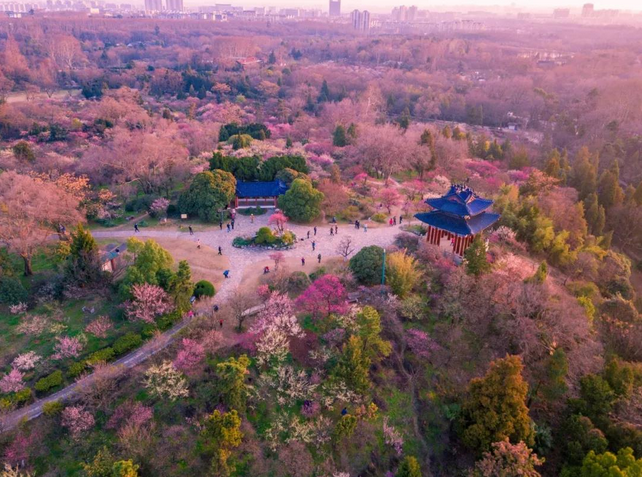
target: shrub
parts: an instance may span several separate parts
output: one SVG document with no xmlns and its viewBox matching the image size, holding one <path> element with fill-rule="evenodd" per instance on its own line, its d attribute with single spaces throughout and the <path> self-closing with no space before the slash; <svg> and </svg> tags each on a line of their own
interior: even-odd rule
<svg viewBox="0 0 642 477">
<path fill-rule="evenodd" d="M 304 291 L 309 286 L 311 282 L 309 277 L 305 273 L 301 271 L 296 271 L 291 274 L 288 278 L 288 291 L 291 292 L 296 292 L 296 293 Z"/>
<path fill-rule="evenodd" d="M 326 270 L 325 267 L 320 267 L 313 272 L 309 274 L 309 280 L 313 282 L 322 276 L 326 274 Z"/>
<path fill-rule="evenodd" d="M 115 356 L 115 352 L 113 348 L 109 347 L 102 349 L 95 352 L 87 359 L 87 364 L 92 365 L 102 362 L 107 362 L 112 360 Z"/>
<path fill-rule="evenodd" d="M 68 369 L 67 374 L 69 378 L 75 378 L 79 376 L 86 370 L 87 366 L 87 361 L 83 360 L 81 361 L 75 362 L 70 365 Z"/>
<path fill-rule="evenodd" d="M 382 213 L 377 213 L 373 215 L 372 214 L 371 220 L 378 223 L 385 223 L 387 218 L 386 214 Z"/>
<path fill-rule="evenodd" d="M 181 319 L 181 313 L 178 311 L 174 311 L 174 312 L 164 315 L 157 320 L 158 328 L 163 331 L 168 329 Z"/>
<path fill-rule="evenodd" d="M 287 231 L 282 234 L 281 239 L 281 240 L 284 245 L 291 245 L 295 243 L 296 237 L 294 233 L 290 231 Z"/>
<path fill-rule="evenodd" d="M 256 244 L 271 244 L 275 242 L 276 238 L 269 227 L 261 227 L 258 231 L 254 240 Z"/>
<path fill-rule="evenodd" d="M 38 380 L 35 385 L 35 390 L 39 392 L 45 392 L 55 387 L 62 385 L 63 379 L 62 371 L 57 370 L 45 377 Z"/>
<path fill-rule="evenodd" d="M 59 400 L 44 403 L 42 407 L 44 415 L 50 417 L 56 416 L 62 412 L 64 406 Z"/>
<path fill-rule="evenodd" d="M 242 215 L 247 216 L 253 215 L 257 216 L 265 214 L 267 210 L 259 206 L 260 207 L 251 207 L 242 209 L 238 209 L 238 213 Z"/>
<path fill-rule="evenodd" d="M 371 246 L 362 248 L 359 252 L 350 259 L 349 266 L 351 270 L 359 282 L 369 285 L 374 285 L 379 283 L 381 279 L 382 268 L 383 264 L 383 255 L 384 251 L 380 246 Z"/>
<path fill-rule="evenodd" d="M 338 218 L 350 222 L 352 222 L 360 218 L 362 214 L 361 213 L 358 207 L 354 205 L 351 205 L 340 211 L 337 215 Z"/>
<path fill-rule="evenodd" d="M 195 284 L 193 295 L 198 299 L 204 296 L 211 297 L 215 295 L 215 288 L 212 283 L 206 280 L 201 280 Z"/>
<path fill-rule="evenodd" d="M 22 404 L 30 402 L 32 400 L 33 394 L 32 390 L 29 388 L 24 388 L 21 390 L 16 392 L 13 396 L 13 401 L 17 404 Z"/>
<path fill-rule="evenodd" d="M 136 348 L 142 344 L 142 336 L 133 332 L 130 332 L 120 337 L 114 342 L 113 349 L 117 355 L 121 355 L 131 350 Z"/>
<path fill-rule="evenodd" d="M 13 305 L 24 302 L 28 300 L 29 295 L 19 279 L 14 277 L 4 277 L 0 279 L 0 302 L 9 305 Z"/>
<path fill-rule="evenodd" d="M 151 195 L 145 195 L 145 196 L 133 198 L 125 203 L 125 211 L 130 212 L 137 212 L 150 209 L 151 205 L 155 201 L 156 197 Z"/>
<path fill-rule="evenodd" d="M 233 239 L 232 245 L 236 247 L 242 247 L 251 245 L 253 242 L 252 238 L 238 236 Z"/>
</svg>

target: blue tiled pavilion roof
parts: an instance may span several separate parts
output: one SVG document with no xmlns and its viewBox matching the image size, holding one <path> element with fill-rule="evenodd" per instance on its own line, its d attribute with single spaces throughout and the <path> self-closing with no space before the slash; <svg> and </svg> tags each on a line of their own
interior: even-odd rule
<svg viewBox="0 0 642 477">
<path fill-rule="evenodd" d="M 288 188 L 282 181 L 277 180 L 269 182 L 251 182 L 237 181 L 236 188 L 236 193 L 237 197 L 242 198 L 267 197 L 275 197 L 284 194 Z"/>
<path fill-rule="evenodd" d="M 421 213 L 414 215 L 418 220 L 432 226 L 449 232 L 461 236 L 473 235 L 481 232 L 495 223 L 499 220 L 500 214 L 491 213 L 487 212 L 475 215 L 468 220 L 461 217 L 437 211 L 432 211 L 427 213 Z"/>
<path fill-rule="evenodd" d="M 439 198 L 427 199 L 426 203 L 435 209 L 461 217 L 478 215 L 487 209 L 493 204 L 493 200 L 483 199 L 477 196 L 470 188 L 459 185 L 452 185 L 449 191 L 443 196 Z"/>
</svg>

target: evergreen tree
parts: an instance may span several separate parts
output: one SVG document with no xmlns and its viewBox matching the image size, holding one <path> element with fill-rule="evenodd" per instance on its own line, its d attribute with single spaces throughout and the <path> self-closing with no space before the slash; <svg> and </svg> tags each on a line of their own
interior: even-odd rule
<svg viewBox="0 0 642 477">
<path fill-rule="evenodd" d="M 452 132 L 449 126 L 447 124 L 442 130 L 442 134 L 444 138 L 449 139 L 451 139 L 453 136 Z"/>
<path fill-rule="evenodd" d="M 642 205 L 642 180 L 638 185 L 633 196 L 633 199 L 638 206 Z"/>
<path fill-rule="evenodd" d="M 191 279 L 191 270 L 187 261 L 183 260 L 179 262 L 178 270 L 169 280 L 168 292 L 172 297 L 177 310 L 182 313 L 188 311 L 191 307 L 190 299 L 194 289 L 194 285 Z"/>
<path fill-rule="evenodd" d="M 245 355 L 242 355 L 237 359 L 231 356 L 227 361 L 217 364 L 217 373 L 219 377 L 219 383 L 225 403 L 231 408 L 245 411 L 248 392 L 245 382 L 245 378 L 248 373 L 248 368 L 250 364 L 249 358 Z"/>
<path fill-rule="evenodd" d="M 568 389 L 566 378 L 568 374 L 568 360 L 566 354 L 562 348 L 556 348 L 550 356 L 546 365 L 546 379 L 542 391 L 545 398 L 550 402 L 558 402 L 566 393 Z"/>
<path fill-rule="evenodd" d="M 512 443 L 524 442 L 527 446 L 532 447 L 535 435 L 526 404 L 528 385 L 523 379 L 522 374 L 523 367 L 521 359 L 517 356 L 509 356 L 491 363 L 490 368 L 484 377 L 472 379 L 469 385 L 468 396 L 463 405 L 460 426 L 460 434 L 465 445 L 481 453 L 490 449 L 492 443 L 507 439 Z"/>
<path fill-rule="evenodd" d="M 486 245 L 481 235 L 477 235 L 465 252 L 464 256 L 466 263 L 466 272 L 470 275 L 479 276 L 490 271 L 491 267 L 487 259 L 487 254 Z"/>
<path fill-rule="evenodd" d="M 289 135 L 286 139 L 286 145 L 285 143 L 286 149 L 291 149 L 293 146 L 293 142 L 290 136 Z"/>
<path fill-rule="evenodd" d="M 298 178 L 293 181 L 289 190 L 283 195 L 279 197 L 278 202 L 279 206 L 287 216 L 293 220 L 301 222 L 309 222 L 317 217 L 321 211 L 320 209 L 321 203 L 325 197 L 323 193 L 315 189 L 309 181 L 304 179 Z"/>
<path fill-rule="evenodd" d="M 428 171 L 434 170 L 436 166 L 438 160 L 437 155 L 435 144 L 435 139 L 430 129 L 425 129 L 421 135 L 420 140 L 420 144 L 429 148 L 431 156 L 430 161 L 428 165 Z M 423 167 L 418 167 L 420 170 L 420 177 L 423 177 L 424 169 Z"/>
<path fill-rule="evenodd" d="M 272 65 L 276 63 L 277 61 L 277 59 L 274 50 L 272 50 L 268 58 L 268 64 Z"/>
<path fill-rule="evenodd" d="M 395 476 L 396 477 L 422 477 L 422 474 L 420 466 L 416 458 L 412 456 L 406 456 L 399 467 Z"/>
<path fill-rule="evenodd" d="M 586 211 L 585 218 L 591 234 L 598 236 L 602 234 L 605 224 L 605 210 L 603 206 L 599 205 L 598 198 L 596 193 L 591 193 L 584 201 L 584 206 Z"/>
<path fill-rule="evenodd" d="M 622 204 L 624 194 L 618 182 L 618 179 L 612 170 L 608 170 L 603 172 L 603 173 L 600 177 L 598 185 L 598 195 L 599 203 L 607 210 L 614 206 Z"/>
<path fill-rule="evenodd" d="M 603 249 L 608 251 L 611 247 L 613 236 L 614 231 L 610 230 L 600 237 L 599 246 Z"/>
<path fill-rule="evenodd" d="M 453 133 L 452 137 L 453 139 L 458 141 L 462 140 L 466 138 L 466 136 L 461 130 L 458 125 L 453 129 Z"/>
<path fill-rule="evenodd" d="M 234 409 L 228 412 L 222 413 L 217 409 L 204 421 L 199 438 L 199 445 L 206 455 L 211 456 L 211 468 L 213 475 L 220 476 L 225 476 L 229 475 L 230 470 L 227 463 L 233 449 L 237 447 L 241 444 L 243 438 L 243 434 L 241 430 L 241 419 L 238 414 Z"/>
<path fill-rule="evenodd" d="M 336 376 L 344 380 L 349 387 L 359 393 L 365 393 L 370 387 L 369 371 L 371 364 L 371 360 L 364 351 L 364 342 L 362 338 L 354 335 L 343 345 L 342 353 L 336 366 L 333 371 Z"/>
<path fill-rule="evenodd" d="M 67 265 L 65 272 L 66 278 L 72 281 L 81 287 L 87 284 L 95 283 L 103 278 L 99 254 L 99 247 L 89 230 L 84 228 L 82 224 L 78 224 L 76 230 L 71 233 L 71 240 Z"/>
<path fill-rule="evenodd" d="M 402 113 L 399 119 L 399 127 L 405 131 L 408 129 L 411 120 L 410 111 L 408 107 L 406 107 Z"/>
<path fill-rule="evenodd" d="M 568 156 L 568 150 L 564 149 L 561 156 L 560 161 L 560 177 L 562 184 L 567 185 L 569 175 L 571 171 L 571 167 L 569 163 Z"/>
<path fill-rule="evenodd" d="M 382 339 L 380 335 L 382 330 L 380 316 L 376 309 L 370 306 L 365 306 L 357 316 L 357 323 L 359 327 L 358 334 L 362 341 L 364 354 L 373 362 L 378 362 L 389 355 L 392 349 L 390 342 Z"/>
<path fill-rule="evenodd" d="M 331 98 L 329 87 L 327 82 L 328 81 L 324 79 L 322 85 L 318 98 L 318 103 L 326 102 L 330 101 L 330 96 Z"/>
<path fill-rule="evenodd" d="M 573 165 L 572 176 L 572 185 L 579 191 L 579 199 L 583 200 L 591 194 L 595 192 L 597 188 L 597 174 L 595 166 L 591 163 L 591 156 L 587 147 L 580 148 Z"/>
<path fill-rule="evenodd" d="M 231 173 L 221 170 L 216 170 L 212 171 L 208 171 L 197 174 L 187 188 L 181 195 L 178 202 L 179 212 L 198 217 L 203 221 L 214 222 L 219 219 L 219 210 L 227 206 L 235 196 L 236 190 L 236 181 L 234 177 Z"/>
<path fill-rule="evenodd" d="M 333 135 L 333 145 L 337 147 L 342 147 L 346 146 L 348 142 L 346 135 L 346 131 L 343 125 L 338 124 L 335 129 Z"/>
<path fill-rule="evenodd" d="M 548 159 L 544 168 L 544 172 L 549 176 L 558 179 L 561 177 L 560 155 L 558 150 L 554 149 L 551 153 L 549 159 Z"/>
<path fill-rule="evenodd" d="M 197 98 L 203 100 L 201 99 L 205 99 L 207 95 L 207 92 L 204 86 L 201 86 L 197 94 Z"/>
<path fill-rule="evenodd" d="M 347 131 L 348 139 L 349 137 L 348 143 L 351 144 L 357 139 L 358 135 L 357 127 L 355 123 L 351 123 Z"/>
</svg>

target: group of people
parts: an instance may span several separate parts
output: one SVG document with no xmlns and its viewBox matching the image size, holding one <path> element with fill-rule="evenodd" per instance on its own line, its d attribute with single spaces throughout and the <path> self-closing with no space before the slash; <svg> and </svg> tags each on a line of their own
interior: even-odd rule
<svg viewBox="0 0 642 477">
<path fill-rule="evenodd" d="M 396 226 L 397 224 L 397 218 L 398 217 L 394 216 L 389 219 L 389 225 L 392 226 Z M 403 216 L 400 216 L 399 219 L 399 225 L 401 225 L 403 220 Z"/>
</svg>

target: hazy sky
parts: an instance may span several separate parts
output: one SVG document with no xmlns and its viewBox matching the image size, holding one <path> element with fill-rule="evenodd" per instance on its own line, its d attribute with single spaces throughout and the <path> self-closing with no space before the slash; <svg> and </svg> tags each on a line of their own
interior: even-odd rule
<svg viewBox="0 0 642 477">
<path fill-rule="evenodd" d="M 527 10 L 538 10 L 565 7 L 581 10 L 582 5 L 591 0 L 539 0 L 535 3 L 531 0 L 467 0 L 450 2 L 425 0 L 342 0 L 342 9 L 344 13 L 356 9 L 368 9 L 372 11 L 389 11 L 392 7 L 405 4 L 406 6 L 415 5 L 423 9 L 432 9 L 439 10 L 452 9 L 456 5 L 464 5 L 476 7 L 485 6 L 515 7 Z M 246 7 L 259 6 L 281 6 L 309 8 L 319 8 L 327 12 L 328 6 L 328 1 L 310 0 L 191 0 L 186 0 L 186 4 L 194 2 L 202 4 L 227 3 Z M 642 10 L 642 0 L 615 0 L 601 1 L 593 1 L 596 9 L 617 9 Z"/>
</svg>

